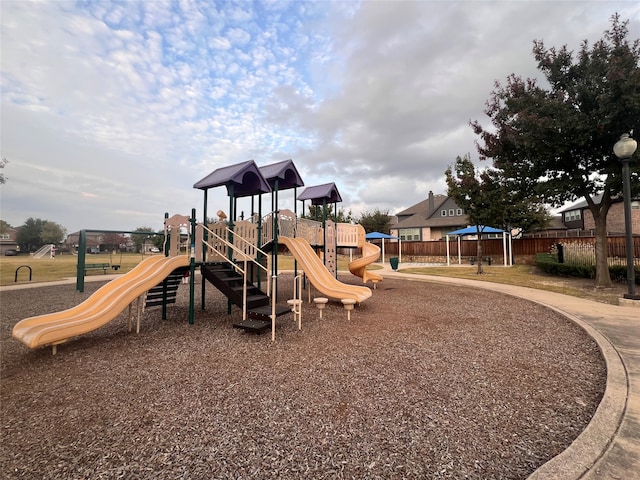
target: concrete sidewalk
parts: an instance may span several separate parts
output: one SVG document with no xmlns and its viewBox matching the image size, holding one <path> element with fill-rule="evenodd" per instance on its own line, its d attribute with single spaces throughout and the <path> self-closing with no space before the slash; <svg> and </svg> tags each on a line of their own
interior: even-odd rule
<svg viewBox="0 0 640 480">
<path fill-rule="evenodd" d="M 568 449 L 541 467 L 528 478 L 537 480 L 610 479 L 640 479 L 640 309 L 635 306 L 616 306 L 541 290 L 495 283 L 436 276 L 411 274 L 393 271 L 388 265 L 378 264 L 384 269 L 375 271 L 389 278 L 401 278 L 419 281 L 459 285 L 485 289 L 519 297 L 541 304 L 561 313 L 583 327 L 599 346 L 607 364 L 607 383 L 603 398 L 593 418 L 587 427 Z M 411 265 L 403 264 L 402 269 Z"/>
</svg>

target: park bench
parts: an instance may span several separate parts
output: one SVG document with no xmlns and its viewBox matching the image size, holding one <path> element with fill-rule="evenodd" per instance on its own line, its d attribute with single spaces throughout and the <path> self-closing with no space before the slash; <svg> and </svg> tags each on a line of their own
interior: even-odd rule
<svg viewBox="0 0 640 480">
<path fill-rule="evenodd" d="M 87 271 L 90 270 L 96 270 L 103 269 L 103 273 L 106 274 L 107 269 L 111 267 L 109 263 L 87 263 L 89 264 L 85 264 L 85 275 L 87 275 Z"/>
</svg>

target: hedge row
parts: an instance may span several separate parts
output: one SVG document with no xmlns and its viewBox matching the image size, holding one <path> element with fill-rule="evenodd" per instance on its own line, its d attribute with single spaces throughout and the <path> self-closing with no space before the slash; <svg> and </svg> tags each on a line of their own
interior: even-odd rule
<svg viewBox="0 0 640 480">
<path fill-rule="evenodd" d="M 540 253 L 536 255 L 536 265 L 547 274 L 566 277 L 595 278 L 596 273 L 596 269 L 595 265 L 574 265 L 563 263 L 559 263 L 555 255 L 546 253 Z M 626 283 L 627 266 L 615 265 L 609 267 L 610 275 L 613 282 Z M 640 268 L 635 267 L 635 283 L 640 285 Z"/>
</svg>

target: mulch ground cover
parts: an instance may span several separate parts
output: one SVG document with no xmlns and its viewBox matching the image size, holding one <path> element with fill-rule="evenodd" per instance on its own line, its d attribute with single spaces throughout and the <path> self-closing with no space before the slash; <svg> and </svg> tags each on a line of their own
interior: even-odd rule
<svg viewBox="0 0 640 480">
<path fill-rule="evenodd" d="M 22 318 L 69 308 L 83 301 L 102 284 L 88 282 L 85 293 L 76 293 L 74 284 L 0 292 L 1 388 L 0 477 L 5 478 L 147 478 L 224 479 L 275 478 L 362 479 L 425 478 L 522 479 L 569 446 L 591 420 L 604 391 L 607 371 L 597 345 L 580 327 L 553 311 L 527 301 L 487 291 L 397 279 L 385 279 L 369 299 L 353 311 L 349 322 L 340 302 L 329 302 L 321 321 L 313 304 L 303 305 L 302 332 L 288 315 L 278 320 L 276 342 L 271 343 L 270 334 L 254 335 L 231 327 L 241 316 L 239 308 L 227 315 L 227 301 L 213 287 L 207 286 L 205 312 L 200 309 L 200 287 L 196 288 L 196 325 L 188 325 L 188 287 L 180 286 L 177 303 L 169 308 L 168 320 L 162 320 L 159 307 L 145 310 L 140 334 L 128 333 L 126 313 L 94 332 L 60 345 L 54 357 L 49 347 L 32 351 L 11 337 L 12 326 Z M 283 274 L 279 286 L 282 302 L 290 297 L 292 278 Z M 342 280 L 356 285 L 359 279 L 345 276 Z"/>
</svg>

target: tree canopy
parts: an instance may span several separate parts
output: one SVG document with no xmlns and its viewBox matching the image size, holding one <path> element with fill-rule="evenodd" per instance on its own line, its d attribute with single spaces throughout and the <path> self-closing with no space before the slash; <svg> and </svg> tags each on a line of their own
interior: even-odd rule
<svg viewBox="0 0 640 480">
<path fill-rule="evenodd" d="M 337 210 L 337 216 L 334 212 L 333 204 L 328 204 L 326 207 L 326 219 L 331 220 L 337 223 L 349 223 L 353 220 L 351 211 L 346 212 L 341 208 Z M 323 216 L 323 205 L 309 205 L 309 210 L 307 214 L 302 213 L 301 217 L 314 220 L 322 220 Z"/>
<path fill-rule="evenodd" d="M 141 252 L 144 244 L 147 240 L 153 237 L 155 233 L 151 227 L 139 227 L 134 230 L 135 233 L 131 235 L 132 241 L 136 248 L 136 251 Z"/>
<path fill-rule="evenodd" d="M 457 157 L 455 165 L 444 171 L 448 188 L 448 196 L 453 199 L 458 206 L 464 209 L 465 213 L 468 217 L 469 224 L 478 228 L 477 251 L 477 273 L 483 273 L 482 260 L 482 227 L 489 226 L 497 227 L 497 218 L 499 218 L 503 202 L 496 173 L 490 169 L 477 172 L 475 167 L 468 154 L 463 157 Z"/>
<path fill-rule="evenodd" d="M 2 169 L 7 165 L 5 164 L 9 163 L 7 159 L 5 157 L 1 157 L 0 160 L 0 169 Z M 6 183 L 6 176 L 2 173 L 0 173 L 0 184 L 2 184 Z"/>
<path fill-rule="evenodd" d="M 22 251 L 30 252 L 36 250 L 46 244 L 58 244 L 64 240 L 66 236 L 66 229 L 60 225 L 54 222 L 37 218 L 30 217 L 25 222 L 23 226 L 19 228 L 16 240 Z"/>
<path fill-rule="evenodd" d="M 362 225 L 367 233 L 378 232 L 388 234 L 390 233 L 391 218 L 387 209 L 382 211 L 377 207 L 373 212 L 364 210 L 355 222 Z"/>
<path fill-rule="evenodd" d="M 485 110 L 493 125 L 486 129 L 477 121 L 470 123 L 476 134 L 480 136 L 477 146 L 481 159 L 492 159 L 495 167 L 503 171 L 505 176 L 517 183 L 519 190 L 537 192 L 544 201 L 554 206 L 560 206 L 569 201 L 584 198 L 593 217 L 596 228 L 596 286 L 611 286 L 606 256 L 606 217 L 612 202 L 620 198 L 622 193 L 621 166 L 611 149 L 622 133 L 640 129 L 640 40 L 629 41 L 627 24 L 617 14 L 611 17 L 611 27 L 592 47 L 585 39 L 576 55 L 567 46 L 546 48 L 542 40 L 534 41 L 533 54 L 545 81 L 542 86 L 534 79 L 525 79 L 511 73 L 505 84 L 496 83 Z M 640 191 L 640 168 L 636 161 L 632 172 L 635 195 Z M 596 194 L 601 195 L 601 202 L 596 204 L 593 199 Z"/>
</svg>

